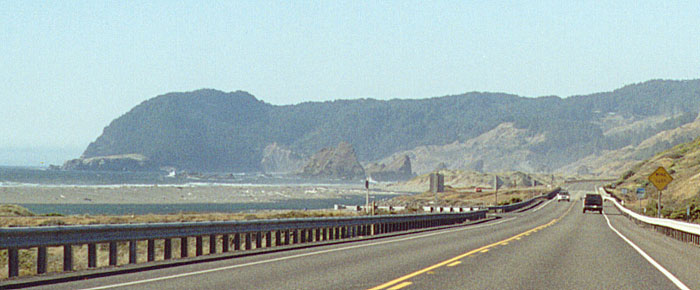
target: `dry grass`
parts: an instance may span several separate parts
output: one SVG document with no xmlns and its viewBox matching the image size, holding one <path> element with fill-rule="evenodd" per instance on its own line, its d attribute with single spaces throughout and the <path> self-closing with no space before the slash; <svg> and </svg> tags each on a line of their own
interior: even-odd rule
<svg viewBox="0 0 700 290">
<path fill-rule="evenodd" d="M 183 213 L 155 215 L 157 214 L 139 215 L 113 216 L 107 215 L 82 215 L 60 216 L 39 216 L 35 215 L 21 216 L 4 216 L 0 215 L 0 227 L 24 227 L 43 226 L 66 225 L 120 224 L 149 223 L 188 222 L 223 221 L 260 219 L 292 218 L 315 217 L 327 217 L 357 215 L 360 213 L 344 211 L 318 210 L 308 210 L 304 211 L 294 210 L 279 210 L 277 211 L 263 211 L 252 213 Z"/>
</svg>

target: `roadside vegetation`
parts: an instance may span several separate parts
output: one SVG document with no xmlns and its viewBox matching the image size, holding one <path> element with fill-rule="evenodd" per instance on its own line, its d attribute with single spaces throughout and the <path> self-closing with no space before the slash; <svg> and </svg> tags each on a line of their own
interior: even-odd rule
<svg viewBox="0 0 700 290">
<path fill-rule="evenodd" d="M 649 175 L 662 165 L 674 179 L 661 193 L 661 217 L 700 223 L 700 137 L 691 142 L 681 144 L 657 154 L 648 160 L 637 164 L 623 174 L 620 179 L 612 184 L 610 190 L 617 196 L 625 201 L 625 206 L 639 213 L 655 217 L 657 216 L 657 201 L 660 193 L 648 179 Z M 636 192 L 638 188 L 643 188 L 646 194 L 641 198 L 637 197 Z"/>
<path fill-rule="evenodd" d="M 16 205 L 0 205 L 0 227 L 22 227 L 45 226 L 72 225 L 117 224 L 154 223 L 183 222 L 225 221 L 238 220 L 271 219 L 319 217 L 354 216 L 362 214 L 361 213 L 350 211 L 318 210 L 279 210 L 248 212 L 230 213 L 188 213 L 184 212 L 169 214 L 125 215 L 62 215 L 54 213 L 43 215 L 39 215 L 35 214 L 23 207 Z"/>
</svg>

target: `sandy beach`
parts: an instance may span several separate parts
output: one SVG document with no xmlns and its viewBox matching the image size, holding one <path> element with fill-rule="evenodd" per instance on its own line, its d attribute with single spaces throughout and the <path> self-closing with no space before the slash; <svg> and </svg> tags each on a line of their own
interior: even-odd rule
<svg viewBox="0 0 700 290">
<path fill-rule="evenodd" d="M 346 185 L 232 185 L 189 184 L 185 185 L 121 185 L 99 186 L 10 186 L 0 187 L 0 204 L 88 204 L 92 203 L 105 204 L 167 204 L 190 203 L 245 203 L 276 202 L 295 199 L 328 199 L 341 198 L 347 196 L 363 196 L 367 193 L 363 187 Z M 399 194 L 397 192 L 378 190 L 372 190 L 370 194 L 378 196 Z"/>
</svg>

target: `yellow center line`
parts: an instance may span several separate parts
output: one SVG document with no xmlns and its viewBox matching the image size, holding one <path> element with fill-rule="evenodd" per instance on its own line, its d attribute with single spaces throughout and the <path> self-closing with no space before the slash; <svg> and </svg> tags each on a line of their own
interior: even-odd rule
<svg viewBox="0 0 700 290">
<path fill-rule="evenodd" d="M 457 261 L 455 262 L 454 262 L 450 264 L 447 265 L 447 267 L 453 267 L 458 265 L 462 263 L 461 261 Z"/>
<path fill-rule="evenodd" d="M 401 289 L 414 283 L 410 282 L 404 282 L 402 283 L 401 283 L 395 286 L 388 289 L 389 290 L 396 290 Z"/>
<path fill-rule="evenodd" d="M 481 252 L 485 252 L 489 249 L 505 242 L 509 242 L 520 238 L 538 230 L 543 229 L 552 225 L 555 223 L 569 212 L 573 206 L 573 203 L 567 211 L 558 218 L 554 219 L 548 223 L 539 226 L 501 241 L 496 242 L 476 249 L 428 267 L 414 272 L 390 281 L 367 290 L 378 290 L 383 289 L 417 276 L 436 269 L 443 266 L 451 264 L 475 253 Z M 393 287 L 388 289 L 394 289 Z"/>
</svg>

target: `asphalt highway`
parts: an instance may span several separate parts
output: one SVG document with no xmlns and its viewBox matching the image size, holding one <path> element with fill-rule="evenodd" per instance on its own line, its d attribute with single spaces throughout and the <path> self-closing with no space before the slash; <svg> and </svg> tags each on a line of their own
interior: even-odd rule
<svg viewBox="0 0 700 290">
<path fill-rule="evenodd" d="M 189 265 L 37 287 L 43 289 L 686 289 L 700 289 L 700 248 L 674 240 L 636 225 L 623 216 L 610 204 L 605 204 L 605 214 L 590 213 L 582 214 L 580 197 L 584 192 L 574 191 L 571 202 L 548 201 L 523 212 L 499 214 L 497 219 L 486 223 L 388 238 L 303 249 Z"/>
</svg>

